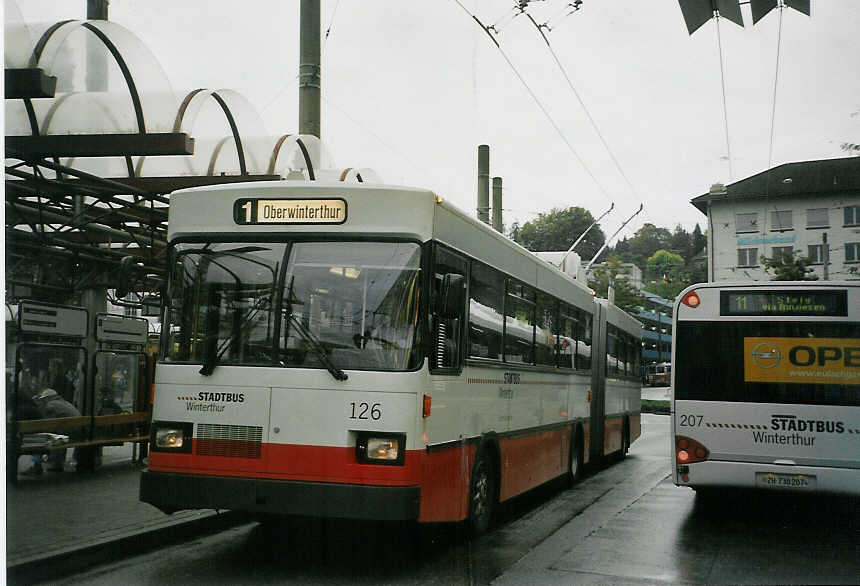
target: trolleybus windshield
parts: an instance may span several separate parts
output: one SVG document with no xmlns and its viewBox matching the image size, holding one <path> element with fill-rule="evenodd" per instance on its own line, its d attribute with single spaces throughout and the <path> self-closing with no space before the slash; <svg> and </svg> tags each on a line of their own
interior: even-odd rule
<svg viewBox="0 0 860 586">
<path fill-rule="evenodd" d="M 418 297 L 421 247 L 410 242 L 261 242 L 176 243 L 167 296 L 164 360 L 202 363 L 209 372 L 218 365 L 278 366 L 328 369 L 335 376 L 344 369 L 409 370 L 420 365 Z"/>
</svg>

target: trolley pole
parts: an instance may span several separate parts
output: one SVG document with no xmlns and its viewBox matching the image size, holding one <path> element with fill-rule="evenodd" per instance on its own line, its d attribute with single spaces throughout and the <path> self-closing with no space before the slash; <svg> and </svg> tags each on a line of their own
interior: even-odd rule
<svg viewBox="0 0 860 586">
<path fill-rule="evenodd" d="M 320 23 L 320 0 L 301 0 L 300 13 L 300 55 L 299 78 L 299 133 L 311 135 L 321 138 L 321 109 L 320 105 L 321 93 Z"/>
</svg>

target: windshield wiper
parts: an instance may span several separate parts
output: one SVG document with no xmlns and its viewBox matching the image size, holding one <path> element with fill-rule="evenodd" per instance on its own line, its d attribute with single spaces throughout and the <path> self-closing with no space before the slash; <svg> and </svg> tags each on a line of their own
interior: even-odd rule
<svg viewBox="0 0 860 586">
<path fill-rule="evenodd" d="M 304 340 L 309 343 L 319 359 L 335 379 L 340 381 L 344 381 L 348 379 L 348 375 L 334 364 L 326 353 L 322 345 L 304 325 L 299 318 L 298 319 L 290 312 L 289 319 Z"/>
<path fill-rule="evenodd" d="M 261 297 L 248 311 L 247 315 L 243 318 L 242 323 L 235 328 L 230 337 L 223 341 L 220 350 L 218 347 L 217 332 L 214 343 L 210 343 L 209 337 L 206 340 L 206 346 L 203 365 L 199 372 L 200 375 L 208 376 L 212 374 L 220 359 L 227 351 L 233 347 L 234 341 L 240 340 L 242 335 L 246 328 L 251 327 L 258 314 L 262 311 L 271 308 L 268 297 Z"/>
</svg>

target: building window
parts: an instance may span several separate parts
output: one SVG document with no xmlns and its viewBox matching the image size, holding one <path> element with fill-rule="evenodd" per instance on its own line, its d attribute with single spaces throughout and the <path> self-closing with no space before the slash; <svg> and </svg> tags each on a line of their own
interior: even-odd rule
<svg viewBox="0 0 860 586">
<path fill-rule="evenodd" d="M 855 242 L 851 243 L 845 243 L 845 262 L 860 262 L 860 242 Z"/>
<path fill-rule="evenodd" d="M 807 228 L 824 228 L 829 227 L 829 208 L 817 208 L 815 209 L 806 209 L 807 217 Z"/>
<path fill-rule="evenodd" d="M 757 213 L 740 213 L 736 215 L 736 233 L 754 232 L 758 231 L 757 220 Z"/>
<path fill-rule="evenodd" d="M 771 258 L 776 259 L 785 256 L 789 262 L 793 259 L 793 246 L 778 246 L 772 247 L 772 253 Z"/>
<path fill-rule="evenodd" d="M 757 266 L 758 260 L 757 248 L 746 248 L 742 249 L 738 249 L 738 267 L 752 267 Z"/>
<path fill-rule="evenodd" d="M 860 206 L 846 206 L 842 209 L 844 210 L 844 226 L 851 226 L 860 225 Z"/>
<path fill-rule="evenodd" d="M 813 245 L 808 245 L 808 259 L 811 264 L 824 264 L 824 244 L 815 244 Z"/>
<path fill-rule="evenodd" d="M 771 211 L 771 230 L 776 231 L 793 230 L 792 215 L 792 210 L 786 211 Z"/>
</svg>

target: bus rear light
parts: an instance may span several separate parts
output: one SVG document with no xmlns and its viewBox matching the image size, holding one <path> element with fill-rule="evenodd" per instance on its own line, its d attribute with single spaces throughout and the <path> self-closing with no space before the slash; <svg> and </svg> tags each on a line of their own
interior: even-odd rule
<svg viewBox="0 0 860 586">
<path fill-rule="evenodd" d="M 695 309 L 700 305 L 701 301 L 700 297 L 695 290 L 694 290 L 687 293 L 681 300 L 682 303 L 690 307 Z"/>
<path fill-rule="evenodd" d="M 676 436 L 676 460 L 677 464 L 686 464 L 705 461 L 709 457 L 709 452 L 707 448 L 696 440 L 683 436 Z"/>
<path fill-rule="evenodd" d="M 432 407 L 432 397 L 429 395 L 423 395 L 423 407 L 422 414 L 423 418 L 427 418 L 431 415 Z"/>
</svg>

